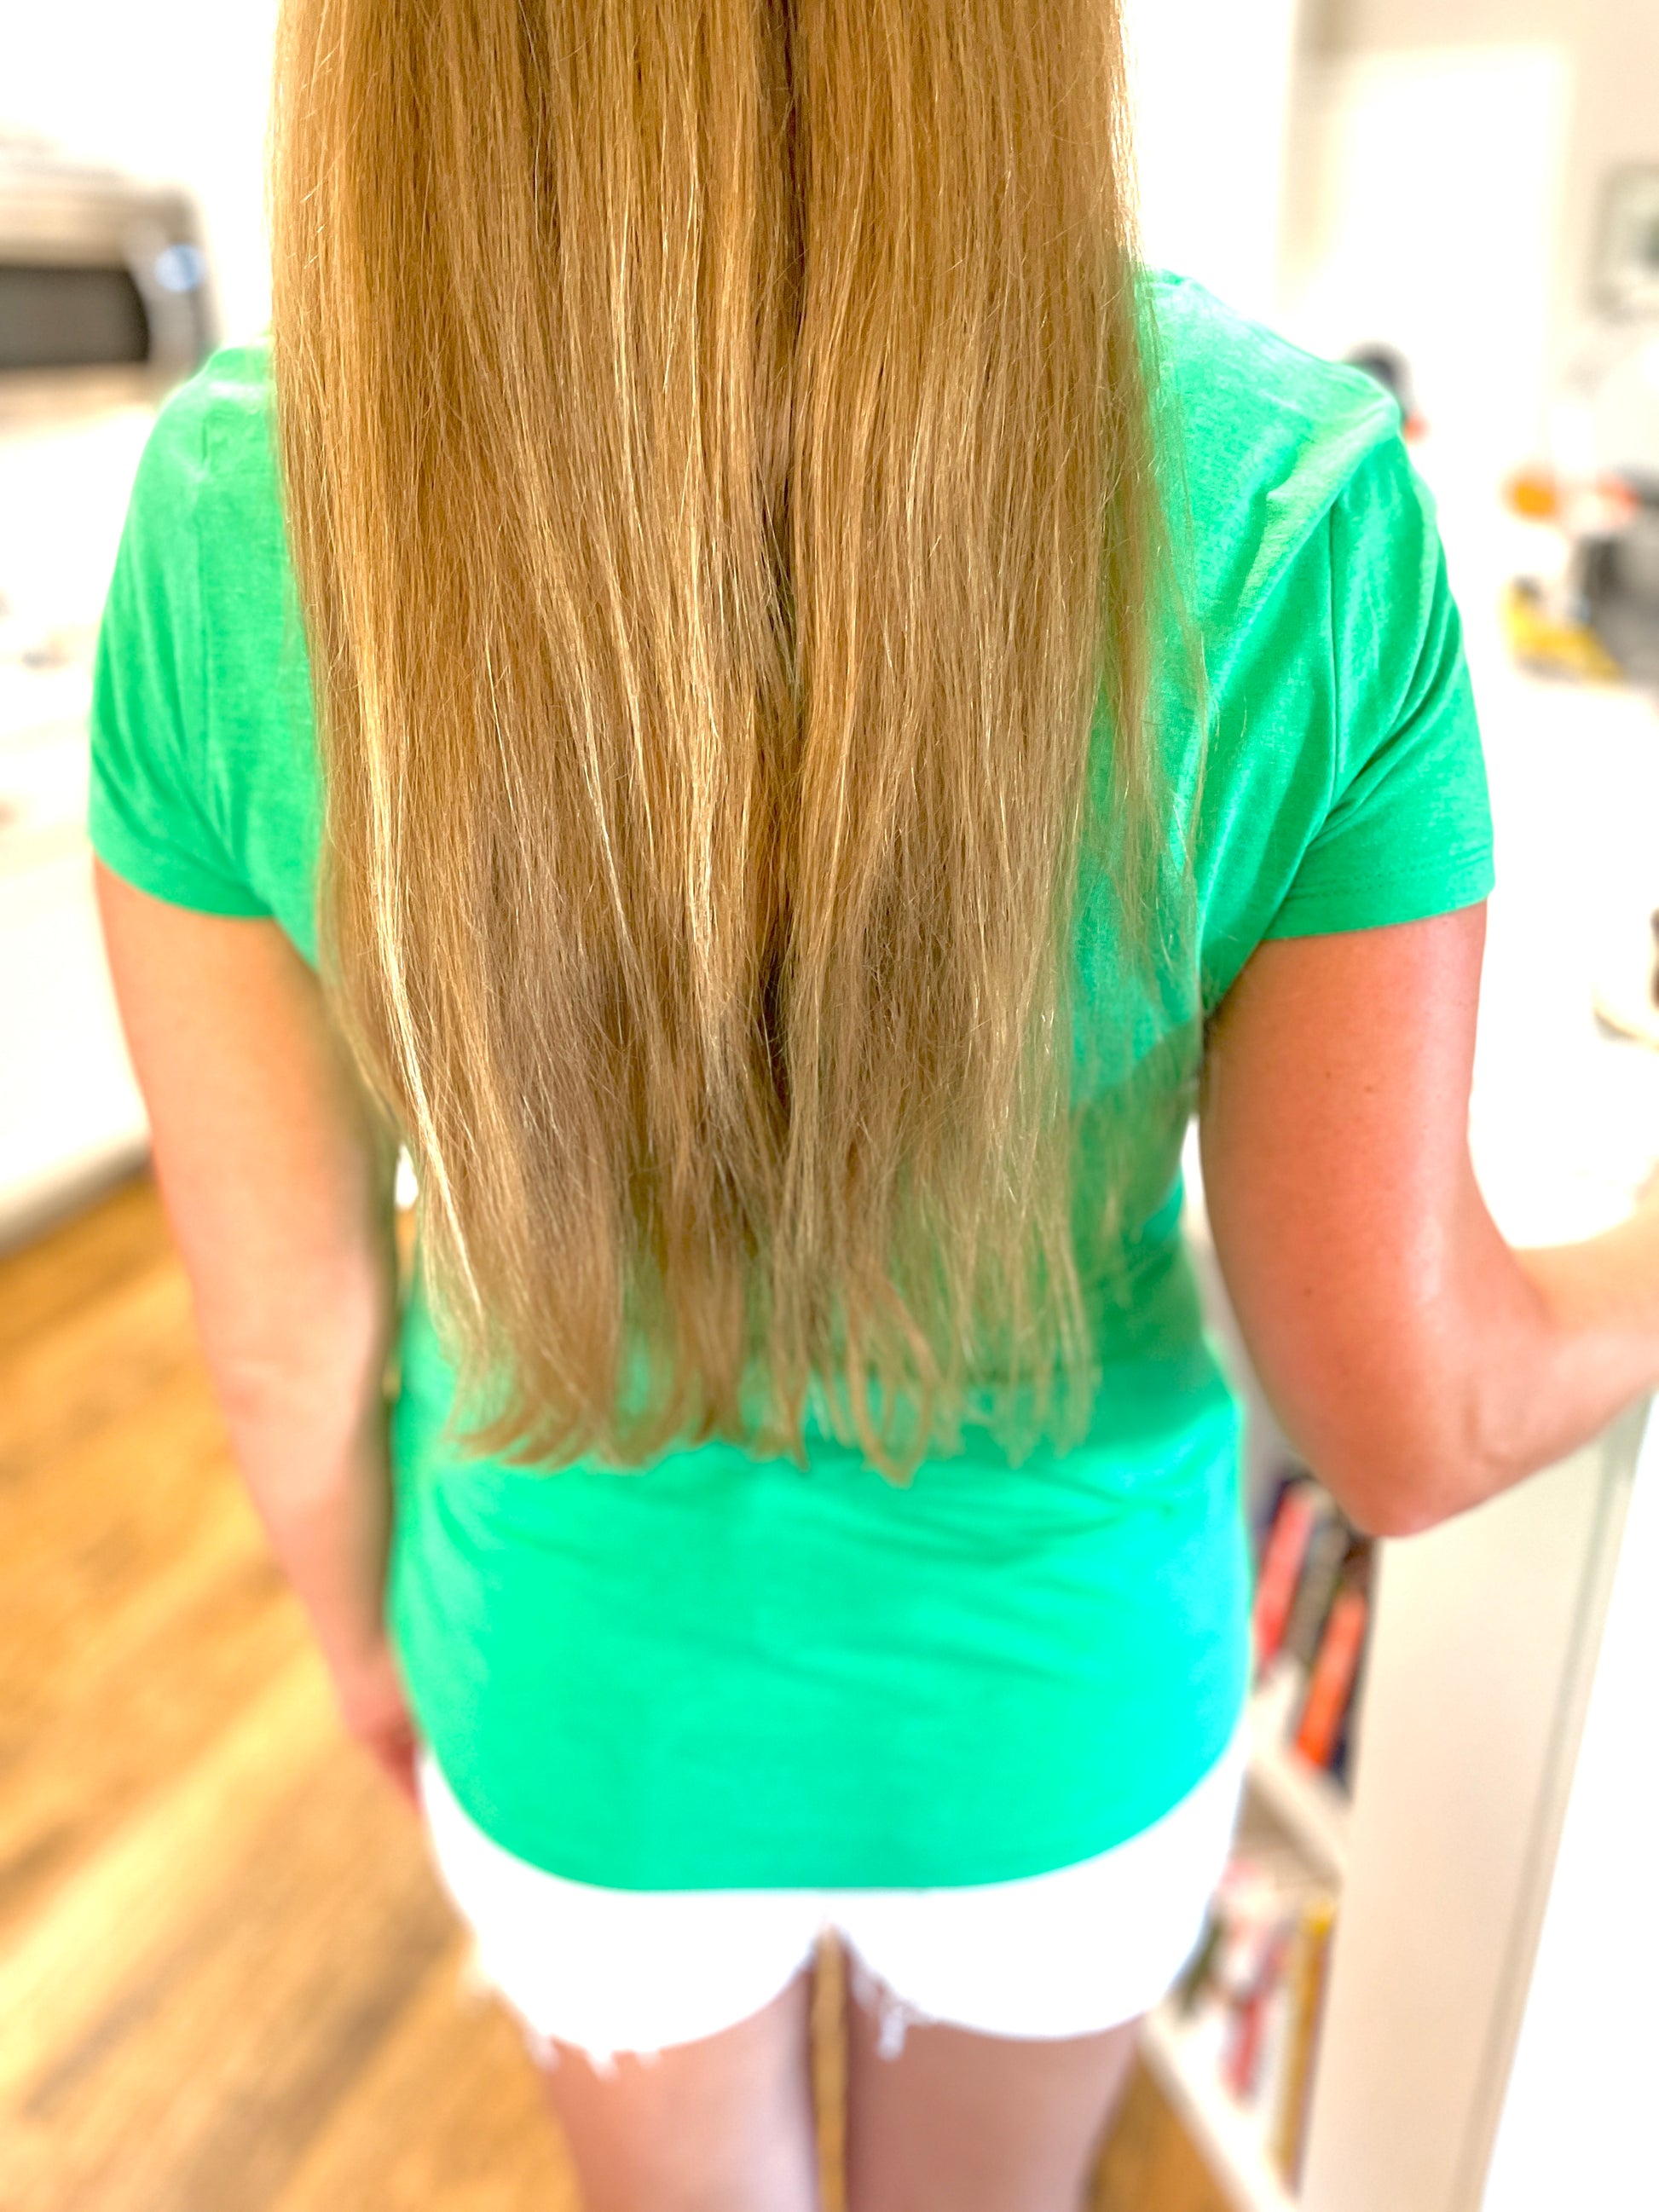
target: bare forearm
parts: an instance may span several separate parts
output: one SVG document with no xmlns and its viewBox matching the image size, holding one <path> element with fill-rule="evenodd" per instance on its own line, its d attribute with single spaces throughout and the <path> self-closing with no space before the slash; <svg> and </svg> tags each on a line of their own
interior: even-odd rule
<svg viewBox="0 0 1659 2212">
<path fill-rule="evenodd" d="M 384 1632 L 382 1602 L 392 1516 L 386 1412 L 380 1395 L 360 1405 L 325 1396 L 313 1380 L 298 1375 L 285 1392 L 272 1376 L 258 1389 L 226 1392 L 225 1411 L 239 1467 L 276 1555 L 307 1613 L 328 1664 L 339 1670 L 376 1647 Z"/>
<path fill-rule="evenodd" d="M 256 1377 L 244 1372 L 222 1395 L 240 1469 L 278 1559 L 309 1617 L 347 1729 L 372 1754 L 398 1790 L 414 1802 L 416 1739 L 404 1689 L 387 1634 L 384 1602 L 392 1502 L 387 1444 L 388 1409 L 383 1387 L 384 1363 L 334 1364 L 319 1346 L 316 1358 L 299 1364 L 284 1381 L 279 1370 L 263 1364 Z"/>
<path fill-rule="evenodd" d="M 398 1269 L 389 1194 L 370 1183 L 357 1187 L 333 1218 L 319 1210 L 286 1261 L 254 1281 L 210 1269 L 198 1279 L 198 1322 L 241 1474 L 276 1553 L 332 1665 L 370 1648 L 380 1635 L 382 1590 L 391 1522 L 386 1380 L 397 1319 Z"/>
<path fill-rule="evenodd" d="M 1607 1234 L 1571 1245 L 1516 1252 L 1499 1235 L 1469 1169 L 1384 1300 L 1352 1301 L 1342 1322 L 1333 1322 L 1331 1284 L 1364 1267 L 1363 1249 L 1326 1258 L 1307 1278 L 1296 1301 L 1244 1313 L 1250 1352 L 1286 1432 L 1359 1524 L 1383 1536 L 1417 1534 L 1480 1504 L 1581 1448 L 1643 1393 L 1659 1387 L 1659 1212 L 1650 1207 Z M 1237 1241 L 1237 1222 L 1224 1209 L 1217 1248 L 1226 1255 Z"/>
<path fill-rule="evenodd" d="M 285 1212 L 263 1225 L 258 1243 L 241 1225 L 208 1217 L 178 1194 L 178 1156 L 158 1162 L 194 1293 L 198 1333 L 244 1480 L 280 1562 L 305 1607 L 330 1662 L 368 1647 L 377 1634 L 390 1517 L 386 1376 L 396 1327 L 398 1271 L 388 1181 L 366 1151 L 324 1191 L 297 1191 Z"/>
<path fill-rule="evenodd" d="M 1523 1473 L 1559 1460 L 1601 1430 L 1638 1396 L 1659 1387 L 1659 1215 L 1646 1208 L 1610 1231 L 1578 1243 L 1516 1251 L 1513 1258 L 1535 1299 L 1539 1319 L 1530 1354 L 1514 1376 L 1522 1421 L 1510 1442 L 1510 1457 Z"/>
<path fill-rule="evenodd" d="M 1569 1245 L 1515 1251 L 1504 1245 L 1481 1209 L 1482 1249 L 1463 1273 L 1462 1299 L 1449 1297 L 1442 1328 L 1437 1390 L 1431 1376 L 1425 1395 L 1444 1409 L 1433 1428 L 1407 1525 L 1424 1527 L 1481 1503 L 1583 1447 L 1637 1398 L 1659 1386 L 1659 1216 L 1646 1211 L 1601 1236 Z"/>
<path fill-rule="evenodd" d="M 391 1511 L 386 1377 L 396 1328 L 398 1275 L 387 1164 L 368 1150 L 340 1161 L 330 1187 L 295 1189 L 286 1211 L 258 1224 L 259 1237 L 178 1202 L 172 1209 L 194 1291 L 198 1333 L 228 1429 L 238 1467 L 282 1566 L 306 1608 L 331 1666 L 369 1648 L 377 1638 Z M 177 1158 L 161 1163 L 163 1189 L 170 1194 L 179 1176 Z"/>
<path fill-rule="evenodd" d="M 155 1165 L 193 1295 L 200 1337 L 248 1490 L 323 1647 L 346 1723 L 406 1795 L 413 1793 L 412 1741 L 404 1698 L 383 1635 L 382 1596 L 391 1517 L 386 1377 L 398 1298 L 392 1206 L 393 1141 L 335 1025 L 318 978 L 274 921 L 201 915 L 149 896 L 100 866 L 95 877 L 118 999 L 150 1119 Z"/>
<path fill-rule="evenodd" d="M 375 1214 L 364 1235 L 333 1250 L 317 1249 L 290 1285 L 300 1295 L 276 1297 L 258 1308 L 259 1327 L 250 1330 L 246 1304 L 204 1317 L 204 1331 L 240 1468 L 280 1564 L 309 1617 L 345 1724 L 405 1797 L 414 1798 L 415 1735 L 404 1685 L 388 1639 L 385 1597 L 392 1509 L 386 1374 L 397 1310 L 397 1271 L 389 1225 Z"/>
</svg>

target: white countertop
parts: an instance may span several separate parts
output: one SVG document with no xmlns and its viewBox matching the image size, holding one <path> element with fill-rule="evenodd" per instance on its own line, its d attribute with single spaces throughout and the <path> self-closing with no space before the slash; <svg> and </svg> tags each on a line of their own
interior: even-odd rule
<svg viewBox="0 0 1659 2212">
<path fill-rule="evenodd" d="M 1651 956 L 1648 915 L 1659 905 L 1659 708 L 1645 692 L 1532 677 L 1515 666 L 1501 632 L 1497 604 L 1504 580 L 1522 568 L 1541 568 L 1559 546 L 1554 534 L 1510 521 L 1494 500 L 1463 500 L 1443 489 L 1443 520 L 1481 720 L 1492 800 L 1498 886 L 1491 902 L 1471 1121 L 1475 1168 L 1499 1226 L 1514 1243 L 1563 1242 L 1613 1224 L 1659 1160 L 1659 1050 L 1609 1036 L 1592 1010 L 1597 980 L 1644 975 Z"/>
<path fill-rule="evenodd" d="M 1498 885 L 1492 902 L 1471 1119 L 1472 1146 L 1483 1188 L 1504 1232 L 1515 1243 L 1553 1242 L 1594 1232 L 1619 1220 L 1659 1158 L 1659 1050 L 1609 1036 L 1596 1021 L 1591 998 L 1597 979 L 1646 963 L 1650 913 L 1659 902 L 1659 715 L 1647 699 L 1620 691 L 1555 687 L 1491 666 L 1477 672 L 1492 793 Z"/>
</svg>

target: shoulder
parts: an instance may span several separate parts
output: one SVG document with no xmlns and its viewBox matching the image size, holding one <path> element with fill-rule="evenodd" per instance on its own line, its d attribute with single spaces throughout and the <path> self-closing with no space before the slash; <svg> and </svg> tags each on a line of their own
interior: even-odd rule
<svg viewBox="0 0 1659 2212">
<path fill-rule="evenodd" d="M 276 450 L 268 346 L 259 343 L 220 349 L 167 397 L 157 413 L 133 484 L 128 526 L 136 574 L 176 603 L 179 623 L 199 631 L 218 674 L 258 678 L 257 670 L 233 671 L 228 664 L 260 651 L 285 623 L 291 580 Z"/>
<path fill-rule="evenodd" d="M 1160 465 L 1173 537 L 1184 555 L 1200 624 L 1246 617 L 1292 564 L 1357 476 L 1399 449 L 1400 410 L 1391 397 L 1364 372 L 1319 358 L 1265 326 L 1235 312 L 1193 280 L 1154 271 L 1149 285 L 1151 346 Z"/>
<path fill-rule="evenodd" d="M 270 501 L 276 489 L 268 343 L 262 342 L 219 349 L 162 402 L 144 449 L 134 494 L 149 509 L 190 510 L 251 498 L 261 503 Z"/>
<path fill-rule="evenodd" d="M 211 354 L 166 398 L 157 416 L 156 435 L 179 447 L 221 447 L 230 453 L 268 437 L 271 393 L 269 341 L 263 337 L 248 343 L 222 346 Z"/>
</svg>

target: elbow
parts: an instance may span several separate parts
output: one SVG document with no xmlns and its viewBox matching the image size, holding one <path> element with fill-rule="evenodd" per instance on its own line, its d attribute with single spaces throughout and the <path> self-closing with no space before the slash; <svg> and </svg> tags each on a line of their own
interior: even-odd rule
<svg viewBox="0 0 1659 2212">
<path fill-rule="evenodd" d="M 1304 1455 L 1360 1530 L 1394 1540 L 1423 1534 L 1495 1498 L 1557 1458 L 1568 1437 L 1548 1407 L 1554 1373 L 1552 1339 L 1523 1314 L 1521 1326 L 1467 1299 L 1428 1301 L 1421 1310 L 1356 1346 L 1351 1338 L 1315 1377 L 1298 1409 L 1307 1417 Z"/>
<path fill-rule="evenodd" d="M 1316 1468 L 1320 1480 L 1335 1498 L 1346 1518 L 1360 1534 L 1370 1538 L 1395 1540 L 1423 1534 L 1450 1514 L 1413 1479 L 1405 1478 L 1400 1471 L 1366 1470 L 1361 1474 L 1348 1467 L 1333 1467 L 1328 1459 L 1322 1459 Z"/>
<path fill-rule="evenodd" d="M 1424 1534 L 1468 1511 L 1516 1480 L 1517 1473 L 1499 1439 L 1487 1433 L 1479 1418 L 1426 1419 L 1431 1409 L 1419 1406 L 1417 1418 L 1390 1425 L 1389 1431 L 1341 1443 L 1316 1461 L 1320 1476 L 1356 1527 L 1369 1536 L 1397 1540 Z"/>
<path fill-rule="evenodd" d="M 1425 1534 L 1464 1510 L 1462 1500 L 1443 1490 L 1427 1488 L 1414 1481 L 1380 1481 L 1362 1486 L 1324 1478 L 1349 1519 L 1362 1534 L 1375 1539 L 1399 1540 Z"/>
<path fill-rule="evenodd" d="M 220 1407 L 232 1437 L 237 1440 L 351 1431 L 373 1424 L 384 1413 L 389 1345 L 383 1330 L 341 1330 L 308 1343 L 295 1331 L 286 1343 L 250 1349 L 220 1346 L 210 1364 Z"/>
<path fill-rule="evenodd" d="M 236 1311 L 198 1310 L 201 1337 L 222 1407 L 233 1424 L 285 1425 L 330 1408 L 371 1404 L 381 1395 L 395 1328 L 395 1313 L 381 1278 L 366 1269 L 329 1278 L 314 1272 L 295 1285 L 274 1285 L 258 1304 L 248 1300 Z"/>
</svg>

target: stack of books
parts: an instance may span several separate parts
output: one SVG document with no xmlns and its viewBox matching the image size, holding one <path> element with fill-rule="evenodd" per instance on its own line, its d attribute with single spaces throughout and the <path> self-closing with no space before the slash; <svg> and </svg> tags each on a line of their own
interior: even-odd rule
<svg viewBox="0 0 1659 2212">
<path fill-rule="evenodd" d="M 1286 1741 L 1298 1759 L 1346 1784 L 1352 1758 L 1350 1721 L 1357 1707 L 1370 1612 L 1373 1541 L 1352 1526 L 1334 1499 L 1310 1474 L 1288 1468 L 1276 1486 L 1263 1527 L 1254 1614 L 1255 1656 L 1259 1692 L 1283 1716 Z"/>
</svg>

